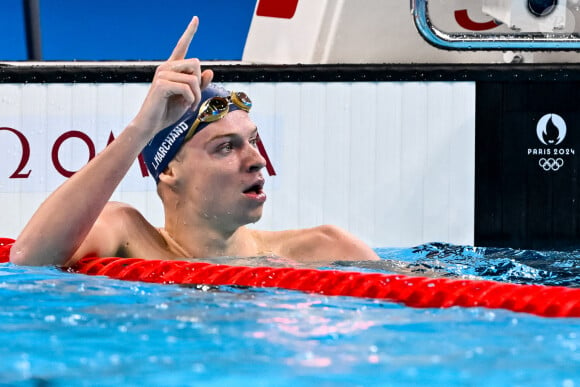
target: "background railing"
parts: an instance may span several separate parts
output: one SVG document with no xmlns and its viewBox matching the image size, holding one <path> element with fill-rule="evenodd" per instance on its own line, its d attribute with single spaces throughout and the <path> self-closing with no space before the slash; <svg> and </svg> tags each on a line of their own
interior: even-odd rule
<svg viewBox="0 0 580 387">
<path fill-rule="evenodd" d="M 506 23 L 512 32 L 505 33 L 496 31 L 478 32 L 447 32 L 435 25 L 430 17 L 428 0 L 411 0 L 411 6 L 414 22 L 421 36 L 428 42 L 436 47 L 451 50 L 489 50 L 546 51 L 580 50 L 580 36 L 576 31 L 569 31 L 574 28 L 575 22 L 574 13 L 564 5 L 556 5 L 552 8 L 546 9 L 544 14 L 536 15 L 531 12 L 533 0 L 521 1 L 516 2 L 512 0 L 502 1 L 482 1 L 482 7 L 486 13 L 495 18 L 498 25 Z"/>
</svg>

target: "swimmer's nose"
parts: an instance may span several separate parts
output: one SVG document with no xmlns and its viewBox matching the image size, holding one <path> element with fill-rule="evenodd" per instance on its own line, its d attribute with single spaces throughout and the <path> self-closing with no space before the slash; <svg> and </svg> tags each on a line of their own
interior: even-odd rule
<svg viewBox="0 0 580 387">
<path fill-rule="evenodd" d="M 259 151 L 258 147 L 254 145 L 249 144 L 248 148 L 247 161 L 248 169 L 247 167 L 248 172 L 255 172 L 259 171 L 266 166 L 267 163 L 266 160 Z"/>
</svg>

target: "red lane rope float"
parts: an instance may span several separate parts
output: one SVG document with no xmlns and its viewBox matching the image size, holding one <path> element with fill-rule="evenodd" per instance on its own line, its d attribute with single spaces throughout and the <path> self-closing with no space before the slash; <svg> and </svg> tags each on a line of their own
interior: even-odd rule
<svg viewBox="0 0 580 387">
<path fill-rule="evenodd" d="M 0 238 L 0 263 L 9 261 L 9 257 L 10 249 L 12 245 L 14 242 L 14 240 L 9 238 Z"/>
<path fill-rule="evenodd" d="M 199 262 L 152 260 L 110 257 L 106 258 L 88 257 L 80 260 L 68 270 L 74 272 L 90 275 L 101 275 L 116 279 L 167 284 L 229 285 L 282 288 L 329 295 L 373 298 L 399 302 L 411 307 L 432 308 L 443 308 L 455 306 L 497 308 L 549 317 L 580 317 L 580 289 L 555 286 L 513 284 L 484 280 L 466 280 L 420 277 L 386 274 L 291 268 L 253 267 L 219 265 Z M 8 260 L 12 240 L 0 239 L 0 262 Z"/>
</svg>

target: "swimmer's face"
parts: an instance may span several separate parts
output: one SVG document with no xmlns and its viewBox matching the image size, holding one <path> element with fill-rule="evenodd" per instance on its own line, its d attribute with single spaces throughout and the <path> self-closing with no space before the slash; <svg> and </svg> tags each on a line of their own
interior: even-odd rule
<svg viewBox="0 0 580 387">
<path fill-rule="evenodd" d="M 184 199 L 200 215 L 227 228 L 236 228 L 246 224 L 255 222 L 261 218 L 263 206 L 267 196 L 263 191 L 264 179 L 261 172 L 267 162 L 259 152 L 257 146 L 257 129 L 247 113 L 239 109 L 228 114 L 223 118 L 207 126 L 184 144 L 178 156 L 180 172 L 180 187 L 183 187 Z"/>
</svg>

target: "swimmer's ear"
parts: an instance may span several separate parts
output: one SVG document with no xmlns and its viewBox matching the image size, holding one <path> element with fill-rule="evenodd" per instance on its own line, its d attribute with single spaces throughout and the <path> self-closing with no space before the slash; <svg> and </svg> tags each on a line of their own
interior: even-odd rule
<svg viewBox="0 0 580 387">
<path fill-rule="evenodd" d="M 173 161 L 169 163 L 169 164 L 164 171 L 159 174 L 159 181 L 164 183 L 170 186 L 175 186 L 177 182 L 178 178 L 177 171 L 173 162 Z"/>
</svg>

